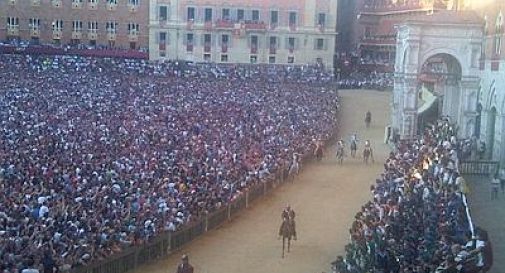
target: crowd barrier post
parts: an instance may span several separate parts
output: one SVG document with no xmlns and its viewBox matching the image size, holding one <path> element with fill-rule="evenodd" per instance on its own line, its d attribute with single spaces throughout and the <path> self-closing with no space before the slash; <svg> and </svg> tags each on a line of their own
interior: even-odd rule
<svg viewBox="0 0 505 273">
<path fill-rule="evenodd" d="M 211 213 L 206 212 L 203 216 L 193 223 L 180 230 L 173 232 L 171 231 L 161 234 L 152 241 L 141 246 L 133 247 L 126 249 L 117 256 L 111 257 L 105 261 L 83 267 L 79 267 L 71 270 L 71 273 L 121 273 L 137 268 L 142 265 L 163 256 L 168 255 L 194 239 L 200 235 L 209 231 L 215 228 L 226 221 L 231 221 L 233 215 L 242 210 L 249 207 L 251 202 L 265 195 L 271 190 L 289 181 L 287 174 L 288 168 L 287 164 L 283 164 L 277 171 L 266 179 L 246 189 L 244 193 L 237 197 L 235 200 Z M 313 159 L 313 155 L 310 151 L 303 154 L 301 158 L 302 163 L 307 163 Z M 328 145 L 335 138 L 331 138 L 325 145 Z"/>
<path fill-rule="evenodd" d="M 249 206 L 249 189 L 247 188 L 245 192 L 245 208 L 248 208 Z"/>
<path fill-rule="evenodd" d="M 227 209 L 227 217 L 228 221 L 231 221 L 231 204 L 228 204 Z"/>
<path fill-rule="evenodd" d="M 204 219 L 205 223 L 205 227 L 204 232 L 208 232 L 208 212 L 205 212 L 205 218 L 204 216 L 205 221 Z"/>
</svg>

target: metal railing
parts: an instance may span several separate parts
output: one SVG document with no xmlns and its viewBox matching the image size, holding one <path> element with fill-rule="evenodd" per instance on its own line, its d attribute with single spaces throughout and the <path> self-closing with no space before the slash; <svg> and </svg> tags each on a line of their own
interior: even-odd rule
<svg viewBox="0 0 505 273">
<path fill-rule="evenodd" d="M 157 236 L 149 242 L 142 245 L 126 248 L 122 252 L 112 256 L 103 261 L 98 261 L 89 265 L 72 269 L 71 273 L 122 273 L 136 269 L 142 265 L 151 262 L 168 255 L 204 233 L 217 227 L 230 220 L 244 209 L 250 206 L 251 202 L 261 198 L 280 185 L 292 180 L 287 178 L 288 173 L 287 170 L 288 166 L 283 166 L 276 172 L 262 182 L 254 185 L 249 188 L 236 197 L 233 201 L 211 213 L 204 215 L 180 230 L 173 232 L 166 232 Z M 302 162 L 306 163 L 310 161 L 314 158 L 312 152 L 308 152 L 302 158 Z M 325 143 L 328 145 L 334 142 L 335 137 L 333 137 Z"/>
<path fill-rule="evenodd" d="M 496 174 L 498 170 L 499 162 L 497 161 L 464 161 L 459 164 L 460 173 L 466 175 L 491 175 Z"/>
</svg>

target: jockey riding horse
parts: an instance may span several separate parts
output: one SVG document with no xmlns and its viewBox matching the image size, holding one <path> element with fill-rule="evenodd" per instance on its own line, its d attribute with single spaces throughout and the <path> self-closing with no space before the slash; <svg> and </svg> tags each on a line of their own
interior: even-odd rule
<svg viewBox="0 0 505 273">
<path fill-rule="evenodd" d="M 279 240 L 282 236 L 282 258 L 284 258 L 285 244 L 287 240 L 287 245 L 288 253 L 290 250 L 290 242 L 292 238 L 296 241 L 296 227 L 294 219 L 295 217 L 295 212 L 291 209 L 289 205 L 287 205 L 285 209 L 283 211 L 281 215 L 282 221 L 282 223 L 279 229 Z"/>
<path fill-rule="evenodd" d="M 357 148 L 357 144 L 358 140 L 357 139 L 357 135 L 355 134 L 354 133 L 351 137 L 350 145 L 351 155 L 354 158 L 356 154 Z"/>
<path fill-rule="evenodd" d="M 294 240 L 296 240 L 297 237 L 296 232 L 296 226 L 294 218 L 295 218 L 295 212 L 290 207 L 290 205 L 287 205 L 285 209 L 282 211 L 281 215 L 281 219 L 283 220 L 287 219 L 290 224 L 292 229 L 291 231 L 291 235 L 292 235 Z M 279 232 L 279 236 L 283 236 L 282 231 L 281 229 Z M 282 229 L 282 225 L 281 228 Z"/>
<path fill-rule="evenodd" d="M 365 120 L 366 128 L 369 128 L 372 120 L 372 115 L 370 111 L 367 111 L 365 115 Z"/>
<path fill-rule="evenodd" d="M 321 161 L 321 160 L 323 156 L 323 145 L 322 141 L 318 141 L 316 144 L 316 149 L 315 147 L 314 153 L 316 157 L 317 161 Z"/>
<path fill-rule="evenodd" d="M 368 139 L 365 143 L 363 153 L 364 162 L 367 164 L 368 164 L 368 159 L 371 158 L 372 160 L 372 162 L 374 162 L 373 153 L 370 142 Z"/>
<path fill-rule="evenodd" d="M 343 163 L 344 151 L 344 142 L 345 141 L 341 140 L 337 142 L 337 148 L 336 155 L 337 161 L 341 164 Z"/>
</svg>

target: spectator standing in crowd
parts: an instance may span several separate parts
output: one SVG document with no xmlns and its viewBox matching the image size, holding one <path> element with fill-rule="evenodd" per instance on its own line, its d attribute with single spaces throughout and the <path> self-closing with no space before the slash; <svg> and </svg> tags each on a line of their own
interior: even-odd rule
<svg viewBox="0 0 505 273">
<path fill-rule="evenodd" d="M 313 153 L 311 144 L 314 139 L 326 141 L 335 133 L 338 96 L 331 83 L 332 75 L 316 67 L 253 66 L 171 63 L 151 63 L 141 60 L 92 58 L 75 56 L 13 55 L 0 54 L 0 198 L 0 272 L 17 273 L 25 266 L 25 257 L 34 257 L 34 268 L 51 272 L 55 264 L 61 273 L 102 260 L 129 247 L 143 245 L 165 231 L 175 231 L 230 203 L 250 188 L 271 179 L 272 175 L 285 171 L 294 155 L 304 156 Z M 47 251 L 53 259 L 42 260 Z"/>
<path fill-rule="evenodd" d="M 187 254 L 184 254 L 181 259 L 181 263 L 178 265 L 176 273 L 193 273 L 194 271 L 193 267 L 190 263 L 189 265 L 189 258 Z"/>
<path fill-rule="evenodd" d="M 502 168 L 501 167 L 499 171 L 499 175 L 501 190 L 503 195 L 505 195 L 505 168 L 503 167 Z"/>
<path fill-rule="evenodd" d="M 492 176 L 491 183 L 491 200 L 498 199 L 498 195 L 500 187 L 501 182 L 500 181 L 498 177 L 498 174 L 494 174 L 496 175 Z"/>
<path fill-rule="evenodd" d="M 461 144 L 455 139 L 456 129 L 445 118 L 425 130 L 421 138 L 414 140 L 401 140 L 397 143 L 395 151 L 390 153 L 384 165 L 384 171 L 372 187 L 373 200 L 364 205 L 356 215 L 350 230 L 351 242 L 345 247 L 346 257 L 337 259 L 332 265 L 336 272 L 343 273 L 380 272 L 408 273 L 475 272 L 486 272 L 492 263 L 492 253 L 491 244 L 481 229 L 476 229 L 477 240 L 471 240 L 473 234 L 466 214 L 464 196 L 466 186 L 458 171 L 456 155 L 460 154 Z M 497 190 L 500 182 L 496 178 Z"/>
</svg>

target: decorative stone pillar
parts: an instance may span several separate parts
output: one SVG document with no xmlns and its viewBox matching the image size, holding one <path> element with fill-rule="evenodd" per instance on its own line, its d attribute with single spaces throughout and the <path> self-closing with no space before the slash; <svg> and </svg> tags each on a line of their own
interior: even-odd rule
<svg viewBox="0 0 505 273">
<path fill-rule="evenodd" d="M 457 116 L 460 118 L 457 121 L 460 129 L 457 135 L 461 138 L 470 138 L 474 135 L 476 123 L 477 113 L 478 94 L 479 82 L 478 78 L 472 78 L 468 79 L 463 79 L 460 84 L 460 90 L 459 111 Z"/>
<path fill-rule="evenodd" d="M 402 112 L 402 125 L 400 133 L 402 138 L 411 138 L 417 135 L 417 131 L 418 117 L 417 113 L 418 103 L 418 86 L 417 77 L 412 75 L 406 75 L 404 79 L 403 94 L 403 101 L 401 110 Z"/>
<path fill-rule="evenodd" d="M 399 132 L 401 126 L 402 120 L 402 113 L 401 109 L 403 109 L 403 90 L 404 84 L 403 77 L 403 73 L 399 73 L 395 74 L 394 82 L 394 86 L 392 102 L 392 125 L 393 129 L 397 132 Z"/>
</svg>

